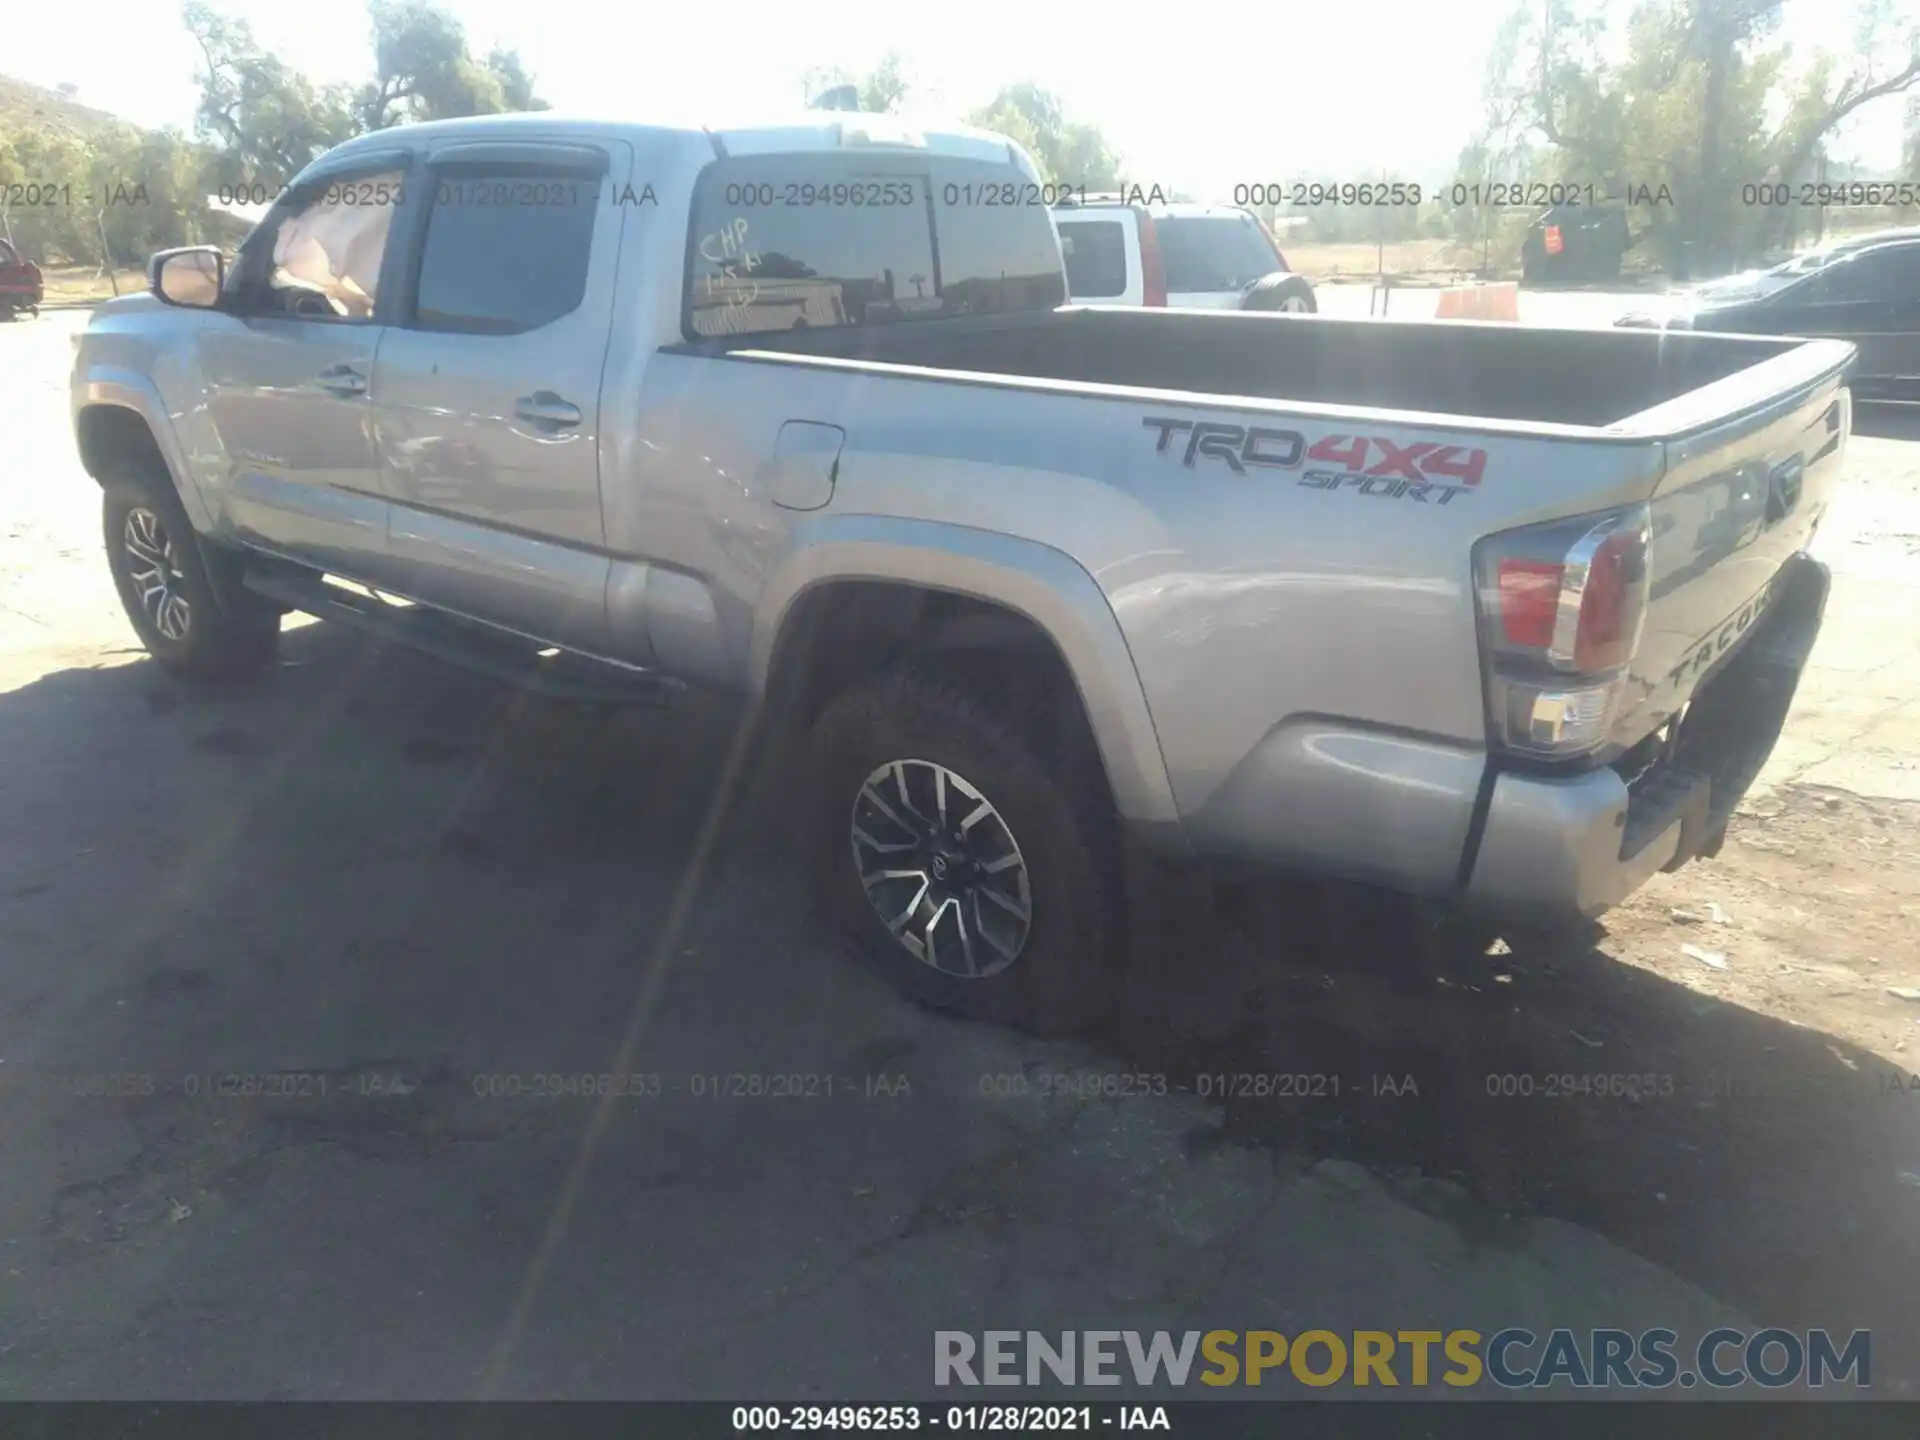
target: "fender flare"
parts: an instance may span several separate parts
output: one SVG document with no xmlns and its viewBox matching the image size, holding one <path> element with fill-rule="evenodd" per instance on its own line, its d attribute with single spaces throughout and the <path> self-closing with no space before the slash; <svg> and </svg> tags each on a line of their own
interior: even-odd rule
<svg viewBox="0 0 1920 1440">
<path fill-rule="evenodd" d="M 132 370 L 117 366 L 94 366 L 76 379 L 72 394 L 72 417 L 77 445 L 82 412 L 102 406 L 131 410 L 142 418 L 154 440 L 182 504 L 196 531 L 204 536 L 215 529 L 215 521 L 191 476 L 165 404 L 151 379 Z"/>
<path fill-rule="evenodd" d="M 1037 542 L 955 524 L 867 516 L 824 516 L 796 525 L 791 546 L 763 590 L 754 612 L 748 670 L 749 689 L 756 697 L 764 695 L 784 628 L 797 600 L 819 585 L 852 580 L 889 581 L 968 596 L 1021 614 L 1050 636 L 1072 674 L 1122 818 L 1159 837 L 1174 853 L 1185 849 L 1180 817 L 1157 734 L 1131 653 L 1107 598 L 1089 573 L 1065 553 Z"/>
</svg>

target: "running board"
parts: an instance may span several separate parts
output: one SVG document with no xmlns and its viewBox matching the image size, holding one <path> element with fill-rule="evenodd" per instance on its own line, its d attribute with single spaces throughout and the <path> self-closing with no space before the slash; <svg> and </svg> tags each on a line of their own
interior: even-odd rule
<svg viewBox="0 0 1920 1440">
<path fill-rule="evenodd" d="M 687 688 L 670 677 L 611 664 L 499 632 L 499 638 L 444 617 L 425 605 L 402 606 L 327 582 L 316 572 L 270 561 L 249 564 L 244 579 L 246 588 L 277 603 L 327 621 L 338 622 L 539 695 L 562 701 L 623 705 L 658 705 Z"/>
</svg>

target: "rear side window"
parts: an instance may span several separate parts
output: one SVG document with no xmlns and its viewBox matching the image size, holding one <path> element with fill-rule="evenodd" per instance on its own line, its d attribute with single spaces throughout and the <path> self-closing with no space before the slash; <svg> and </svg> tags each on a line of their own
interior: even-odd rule
<svg viewBox="0 0 1920 1440">
<path fill-rule="evenodd" d="M 421 255 L 414 322 L 416 328 L 510 335 L 538 328 L 575 311 L 585 294 L 599 193 L 599 181 L 576 170 L 518 165 L 443 169 L 435 176 Z"/>
<path fill-rule="evenodd" d="M 693 339 L 827 327 L 880 325 L 949 316 L 1058 306 L 1066 294 L 1057 245 L 1043 206 L 990 210 L 971 204 L 982 181 L 1008 179 L 1013 167 L 896 156 L 810 154 L 737 157 L 710 164 L 696 187 L 690 224 L 685 331 Z"/>
<path fill-rule="evenodd" d="M 1057 225 L 1063 242 L 1065 268 L 1071 297 L 1092 299 L 1118 297 L 1128 288 L 1124 232 L 1120 222 L 1109 220 L 1063 221 Z"/>
<path fill-rule="evenodd" d="M 1250 216 L 1170 217 L 1156 221 L 1156 232 L 1163 258 L 1166 286 L 1170 293 L 1238 291 L 1282 266 Z"/>
<path fill-rule="evenodd" d="M 1831 302 L 1883 302 L 1888 304 L 1920 300 L 1920 245 L 1908 245 L 1866 251 L 1834 264 L 1821 277 L 1826 283 L 1820 299 Z"/>
</svg>

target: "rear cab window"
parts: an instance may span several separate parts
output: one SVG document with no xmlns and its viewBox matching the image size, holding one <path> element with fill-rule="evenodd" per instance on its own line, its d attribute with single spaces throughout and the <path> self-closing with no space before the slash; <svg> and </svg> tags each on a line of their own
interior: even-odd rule
<svg viewBox="0 0 1920 1440">
<path fill-rule="evenodd" d="M 1045 206 L 987 207 L 972 203 L 986 187 L 1027 178 L 1012 166 L 912 153 L 808 153 L 734 157 L 711 163 L 696 186 L 689 230 L 684 331 L 689 340 L 1057 308 L 1067 300 L 1058 244 Z"/>
</svg>

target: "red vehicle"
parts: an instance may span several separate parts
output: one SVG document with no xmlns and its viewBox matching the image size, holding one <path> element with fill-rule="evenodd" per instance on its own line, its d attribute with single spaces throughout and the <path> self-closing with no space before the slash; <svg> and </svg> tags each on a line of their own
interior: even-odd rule
<svg viewBox="0 0 1920 1440">
<path fill-rule="evenodd" d="M 34 263 L 25 259 L 8 241 L 0 240 L 0 319 L 11 320 L 17 313 L 30 312 L 37 315 L 43 296 L 43 282 L 40 270 Z"/>
</svg>

